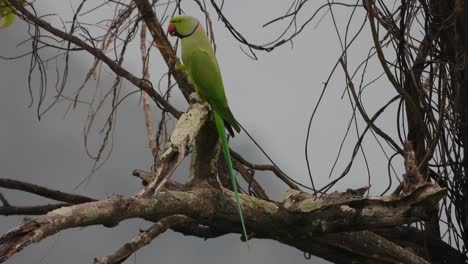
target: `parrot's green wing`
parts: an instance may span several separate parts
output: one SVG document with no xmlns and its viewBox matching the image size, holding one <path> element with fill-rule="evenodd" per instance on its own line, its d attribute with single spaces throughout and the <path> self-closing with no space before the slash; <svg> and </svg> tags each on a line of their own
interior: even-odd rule
<svg viewBox="0 0 468 264">
<path fill-rule="evenodd" d="M 238 132 L 240 132 L 240 128 L 229 108 L 227 101 L 221 76 L 217 62 L 208 52 L 202 49 L 198 49 L 194 51 L 190 57 L 190 71 L 191 77 L 197 88 L 197 91 L 201 98 L 207 101 L 210 105 L 222 118 L 224 120 Z"/>
</svg>

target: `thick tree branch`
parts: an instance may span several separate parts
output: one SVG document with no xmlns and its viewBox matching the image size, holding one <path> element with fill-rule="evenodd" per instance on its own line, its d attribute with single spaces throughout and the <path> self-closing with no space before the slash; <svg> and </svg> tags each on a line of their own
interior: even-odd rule
<svg viewBox="0 0 468 264">
<path fill-rule="evenodd" d="M 375 233 L 399 245 L 404 248 L 409 248 L 414 252 L 420 256 L 431 260 L 431 263 L 441 263 L 460 264 L 464 263 L 464 255 L 446 243 L 438 237 L 435 237 L 426 232 L 413 227 L 395 227 L 391 228 L 372 230 Z"/>
<path fill-rule="evenodd" d="M 427 262 L 409 249 L 405 246 L 398 245 L 396 243 L 369 231 L 359 231 L 355 232 L 344 232 L 318 235 L 313 238 L 306 236 L 292 236 L 284 238 L 279 242 L 295 247 L 299 250 L 305 252 L 306 256 L 310 254 L 316 256 L 323 258 L 337 264 L 362 263 L 376 264 L 383 263 L 391 263 L 395 264 L 408 263 L 422 263 L 426 264 Z M 204 238 L 215 238 L 230 233 L 229 227 L 217 227 L 216 229 L 201 225 L 188 224 L 172 228 L 172 230 L 184 234 Z M 442 263 L 462 263 L 460 262 L 439 262 Z M 270 238 L 257 236 L 257 238 Z M 387 249 L 392 254 L 387 253 Z"/>
<path fill-rule="evenodd" d="M 360 232 L 349 232 L 329 235 L 321 237 L 317 240 L 328 247 L 335 247 L 343 252 L 342 254 L 348 254 L 348 257 L 338 256 L 333 261 L 336 263 L 353 263 L 352 259 L 354 259 L 360 263 L 393 263 L 430 264 L 428 262 L 411 251 L 407 250 L 396 244 L 376 234 L 369 231 L 364 231 Z"/>
<path fill-rule="evenodd" d="M 195 139 L 199 131 L 208 117 L 208 109 L 206 104 L 194 103 L 189 108 L 189 110 L 180 117 L 170 138 L 166 145 L 164 153 L 161 155 L 161 159 L 156 170 L 154 178 L 151 183 L 138 193 L 138 196 L 149 197 L 160 189 L 170 177 L 178 166 L 189 152 L 193 142 Z"/>
<path fill-rule="evenodd" d="M 241 202 L 246 223 L 253 234 L 257 237 L 274 239 L 295 246 L 293 242 L 316 239 L 319 234 L 361 230 L 406 224 L 426 219 L 430 210 L 445 195 L 445 190 L 431 185 L 424 185 L 408 195 L 397 198 L 389 196 L 383 197 L 356 197 L 346 193 L 334 193 L 320 198 L 292 189 L 283 202 L 272 202 L 241 194 Z M 115 197 L 104 200 L 60 208 L 18 226 L 0 238 L 0 261 L 4 261 L 30 244 L 37 242 L 62 230 L 92 225 L 114 226 L 124 219 L 141 218 L 152 221 L 176 214 L 183 214 L 194 219 L 198 223 L 216 228 L 227 228 L 232 234 L 241 232 L 234 196 L 232 192 L 226 189 L 222 191 L 209 185 L 194 186 L 191 191 L 165 191 L 157 193 L 153 199 L 130 197 Z"/>
<path fill-rule="evenodd" d="M 229 229 L 225 228 L 213 228 L 213 227 L 200 224 L 193 223 L 190 223 L 186 224 L 175 226 L 171 228 L 173 231 L 178 232 L 186 236 L 193 236 L 205 239 L 214 238 L 216 238 L 230 233 Z"/>
<path fill-rule="evenodd" d="M 220 146 L 218 134 L 214 122 L 204 122 L 193 139 L 189 175 L 188 185 L 194 185 L 204 183 L 209 183 L 214 186 L 218 185 L 217 180 L 219 173 L 217 169 L 217 164 L 220 151 Z"/>
</svg>

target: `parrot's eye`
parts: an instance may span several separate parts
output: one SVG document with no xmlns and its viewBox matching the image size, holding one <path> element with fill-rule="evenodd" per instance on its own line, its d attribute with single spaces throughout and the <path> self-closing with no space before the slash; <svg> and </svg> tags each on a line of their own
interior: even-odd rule
<svg viewBox="0 0 468 264">
<path fill-rule="evenodd" d="M 182 22 L 182 19 L 179 19 L 178 21 L 179 23 Z"/>
</svg>

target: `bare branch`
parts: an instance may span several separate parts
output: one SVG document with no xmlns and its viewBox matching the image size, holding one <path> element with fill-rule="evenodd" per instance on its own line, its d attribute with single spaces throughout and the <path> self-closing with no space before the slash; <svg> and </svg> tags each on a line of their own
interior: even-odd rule
<svg viewBox="0 0 468 264">
<path fill-rule="evenodd" d="M 149 172 L 137 169 L 132 172 L 132 175 L 142 180 L 142 186 L 146 186 L 150 183 L 155 179 L 155 175 L 153 172 Z M 169 190 L 182 190 L 183 186 L 181 183 L 169 180 L 165 183 L 163 188 Z"/>
<path fill-rule="evenodd" d="M 335 193 L 321 197 L 317 197 L 292 189 L 286 196 L 285 200 L 279 203 L 264 200 L 241 194 L 241 202 L 246 222 L 252 232 L 258 237 L 274 239 L 281 241 L 290 241 L 292 237 L 315 239 L 318 234 L 360 230 L 405 224 L 426 219 L 428 215 L 428 208 L 434 207 L 446 192 L 432 185 L 423 185 L 410 194 L 399 198 L 391 197 L 369 197 L 365 198 L 353 196 L 348 193 L 341 194 Z M 131 218 L 142 218 L 152 221 L 176 214 L 183 214 L 194 219 L 198 223 L 215 227 L 232 226 L 228 231 L 237 233 L 241 231 L 233 192 L 226 189 L 223 191 L 205 184 L 187 192 L 175 191 L 158 192 L 153 199 L 131 197 L 114 197 L 109 199 L 61 208 L 26 222 L 10 231 L 0 238 L 0 261 L 5 261 L 31 243 L 35 243 L 62 230 L 92 225 L 114 226 L 123 220 Z"/>
<path fill-rule="evenodd" d="M 409 249 L 416 253 L 420 256 L 430 260 L 433 263 L 452 263 L 457 264 L 466 263 L 463 261 L 464 255 L 456 249 L 452 247 L 445 242 L 433 236 L 429 233 L 414 227 L 406 226 L 408 227 L 398 227 L 381 229 L 371 230 L 375 233 L 399 245 L 404 248 Z"/>
<path fill-rule="evenodd" d="M 62 207 L 70 206 L 73 204 L 67 203 L 59 203 L 55 204 L 40 205 L 32 206 L 14 206 L 10 205 L 6 206 L 0 206 L 0 215 L 6 215 L 4 216 L 13 215 L 40 215 L 45 214 L 51 211 Z"/>
<path fill-rule="evenodd" d="M 10 206 L 9 202 L 8 201 L 2 193 L 0 193 L 0 201 L 1 201 L 3 206 Z"/>
<path fill-rule="evenodd" d="M 270 165 L 254 164 L 244 159 L 241 155 L 234 151 L 230 151 L 234 159 L 238 161 L 244 165 L 252 169 L 262 171 L 269 171 L 273 172 L 276 176 L 286 184 L 292 189 L 294 189 L 299 190 L 300 188 L 293 182 L 292 182 L 290 178 L 279 170 L 276 166 Z"/>
<path fill-rule="evenodd" d="M 174 226 L 192 221 L 192 219 L 183 215 L 173 215 L 161 219 L 154 225 L 147 230 L 142 232 L 137 236 L 110 255 L 105 257 L 97 258 L 94 261 L 95 264 L 106 264 L 121 263 L 125 261 L 129 257 L 138 250 L 144 246 L 149 244 L 151 241 L 171 227 Z"/>
<path fill-rule="evenodd" d="M 360 260 L 359 262 L 374 263 L 394 263 L 423 264 L 430 264 L 428 262 L 414 253 L 374 233 L 367 231 L 363 231 L 361 232 L 352 232 L 341 234 L 333 234 L 325 236 L 320 239 L 322 243 L 329 247 L 336 247 L 341 248 L 351 254 L 352 258 L 356 258 Z M 353 263 L 350 259 L 346 260 L 349 262 L 344 262 L 344 258 L 337 257 L 337 263 Z"/>
<path fill-rule="evenodd" d="M 148 94 L 145 92 L 143 92 L 143 109 L 145 117 L 145 122 L 149 146 L 153 157 L 156 157 L 159 150 L 157 146 L 154 129 L 153 121 L 153 117 L 151 109 L 149 102 Z M 150 78 L 148 64 L 149 63 L 146 45 L 146 33 L 147 29 L 146 24 L 142 24 L 140 36 L 140 49 L 142 64 L 142 71 L 144 79 L 149 80 Z"/>
<path fill-rule="evenodd" d="M 88 197 L 67 193 L 61 191 L 53 190 L 48 188 L 33 184 L 16 180 L 4 178 L 0 178 L 0 187 L 19 190 L 31 193 L 51 199 L 68 203 L 73 204 L 83 203 L 95 201 L 97 200 Z"/>
<path fill-rule="evenodd" d="M 427 180 L 425 176 L 420 173 L 419 167 L 419 163 L 414 149 L 413 148 L 413 143 L 409 140 L 407 140 L 404 145 L 404 163 L 406 172 L 404 176 L 404 180 L 402 190 L 405 194 L 413 190 L 418 186 L 425 183 Z"/>
<path fill-rule="evenodd" d="M 250 171 L 243 166 L 238 160 L 234 159 L 233 162 L 234 169 L 238 171 L 249 186 L 249 188 L 252 188 L 254 193 L 256 197 L 263 199 L 268 200 L 269 198 L 262 186 L 254 179 L 254 175 L 255 171 L 253 170 Z"/>
<path fill-rule="evenodd" d="M 147 197 L 161 188 L 189 152 L 195 138 L 208 117 L 208 110 L 205 104 L 194 103 L 190 106 L 188 111 L 181 116 L 168 142 L 165 147 L 165 152 L 161 155 L 160 164 L 156 170 L 154 179 L 147 187 L 138 193 L 138 196 Z"/>
</svg>

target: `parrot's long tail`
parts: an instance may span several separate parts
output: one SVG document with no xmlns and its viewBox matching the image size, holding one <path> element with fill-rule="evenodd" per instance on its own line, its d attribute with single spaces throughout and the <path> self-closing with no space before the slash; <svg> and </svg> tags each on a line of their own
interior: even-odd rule
<svg viewBox="0 0 468 264">
<path fill-rule="evenodd" d="M 244 236 L 247 242 L 248 238 L 242 210 L 240 203 L 239 194 L 237 188 L 237 182 L 235 177 L 231 158 L 224 125 L 224 122 L 221 116 L 215 111 L 213 111 L 216 126 L 220 138 L 223 151 L 228 168 L 228 170 L 231 180 L 236 201 Z"/>
</svg>

